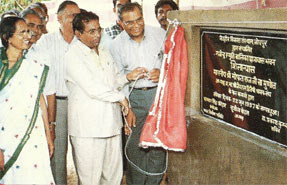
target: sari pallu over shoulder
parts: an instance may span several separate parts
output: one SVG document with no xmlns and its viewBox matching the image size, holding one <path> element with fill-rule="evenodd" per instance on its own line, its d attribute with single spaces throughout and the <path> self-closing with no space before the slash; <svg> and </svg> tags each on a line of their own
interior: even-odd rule
<svg viewBox="0 0 287 185">
<path fill-rule="evenodd" d="M 0 148 L 4 152 L 5 166 L 4 165 L 5 171 L 0 171 L 0 181 L 13 165 L 21 153 L 22 149 L 28 141 L 31 133 L 35 125 L 36 120 L 39 115 L 39 102 L 45 83 L 48 71 L 48 67 L 39 63 L 35 60 L 27 60 L 24 55 L 17 63 L 17 65 L 9 75 L 2 75 L 6 72 L 5 65 L 2 66 L 0 72 L 0 77 L 4 76 L 6 77 L 1 78 L 0 101 Z"/>
<path fill-rule="evenodd" d="M 2 46 L 0 49 L 0 67 L 0 91 L 7 85 L 9 81 L 15 74 L 18 70 L 22 63 L 23 59 L 24 59 L 27 52 L 27 50 L 25 50 L 23 51 L 23 55 L 12 68 L 10 71 L 9 75 L 8 72 L 8 66 L 9 66 L 8 62 L 8 58 L 7 58 L 5 49 Z"/>
</svg>

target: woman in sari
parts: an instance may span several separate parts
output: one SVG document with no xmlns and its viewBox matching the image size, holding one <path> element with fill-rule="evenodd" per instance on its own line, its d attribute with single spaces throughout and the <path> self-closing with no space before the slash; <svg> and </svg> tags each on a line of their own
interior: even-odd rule
<svg viewBox="0 0 287 185">
<path fill-rule="evenodd" d="M 47 110 L 42 93 L 48 71 L 48 67 L 42 64 L 35 59 L 25 58 L 26 51 L 29 47 L 30 41 L 30 37 L 28 27 L 22 18 L 16 17 L 9 17 L 2 20 L 0 26 L 0 35 L 4 48 L 0 48 L 0 184 L 55 184 L 51 172 L 49 155 L 52 156 L 54 148 L 54 145 L 50 135 L 47 114 Z"/>
</svg>

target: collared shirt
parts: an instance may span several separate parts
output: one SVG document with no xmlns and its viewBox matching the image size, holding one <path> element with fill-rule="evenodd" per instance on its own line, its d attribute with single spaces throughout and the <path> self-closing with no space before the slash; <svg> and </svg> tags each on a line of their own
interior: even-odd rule
<svg viewBox="0 0 287 185">
<path fill-rule="evenodd" d="M 55 72 L 54 65 L 50 65 L 48 55 L 47 57 L 46 53 L 40 53 L 35 51 L 35 44 L 33 44 L 29 50 L 25 57 L 29 59 L 32 59 L 37 61 L 45 65 L 49 66 L 49 70 L 48 75 L 46 81 L 46 82 L 43 93 L 45 96 L 55 94 L 56 92 L 56 85 Z"/>
<path fill-rule="evenodd" d="M 57 31 L 52 33 L 44 34 L 39 40 L 36 44 L 35 47 L 36 52 L 45 53 L 49 56 L 49 62 L 51 66 L 54 66 L 55 71 L 56 91 L 56 95 L 59 96 L 67 96 L 68 94 L 68 90 L 65 83 L 64 78 L 64 57 L 69 48 L 71 44 L 67 43 L 64 39 L 60 31 L 60 30 Z M 71 43 L 78 39 L 75 36 L 73 40 Z"/>
<path fill-rule="evenodd" d="M 112 41 L 112 39 L 106 32 L 102 31 L 101 36 L 100 44 L 101 46 L 107 48 L 108 50 Z"/>
<path fill-rule="evenodd" d="M 117 63 L 120 72 L 124 74 L 130 73 L 133 70 L 138 67 L 145 67 L 149 71 L 155 68 L 160 69 L 162 60 L 162 48 L 164 44 L 165 31 L 159 28 L 152 27 L 148 26 L 145 26 L 144 39 L 139 43 L 135 41 L 128 35 L 126 31 L 124 31 L 115 39 L 111 43 L 110 50 L 115 62 Z M 135 85 L 136 88 L 148 87 L 152 87 L 157 85 L 157 84 L 146 78 L 137 81 Z"/>
<path fill-rule="evenodd" d="M 109 27 L 105 28 L 105 32 L 113 39 L 115 39 L 122 31 L 118 25 L 119 24 L 114 24 L 116 25 L 113 25 Z"/>
<path fill-rule="evenodd" d="M 69 135 L 80 137 L 108 137 L 120 134 L 121 133 L 122 123 L 121 110 L 118 102 L 124 100 L 125 96 L 120 91 L 121 89 L 128 81 L 125 76 L 119 73 L 108 50 L 100 45 L 99 48 L 99 55 L 93 50 L 92 50 L 85 45 L 80 41 L 78 40 L 72 44 L 70 50 L 66 53 L 65 60 L 65 79 L 70 92 L 68 100 L 68 117 L 69 125 L 68 129 Z"/>
</svg>

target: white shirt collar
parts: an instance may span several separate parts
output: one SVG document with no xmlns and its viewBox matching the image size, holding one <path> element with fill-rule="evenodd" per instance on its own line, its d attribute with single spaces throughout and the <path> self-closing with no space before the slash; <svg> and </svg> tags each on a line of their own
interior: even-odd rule
<svg viewBox="0 0 287 185">
<path fill-rule="evenodd" d="M 80 48 L 84 55 L 88 55 L 95 51 L 91 49 L 79 40 L 76 38 L 76 41 L 74 43 Z M 100 54 L 101 52 L 103 49 L 104 48 L 100 45 L 99 44 L 98 49 Z"/>
<path fill-rule="evenodd" d="M 58 29 L 57 34 L 59 39 L 68 44 L 70 43 L 67 43 L 64 39 L 60 29 Z M 70 44 L 74 43 L 77 39 L 78 40 L 75 34 L 72 41 Z"/>
</svg>

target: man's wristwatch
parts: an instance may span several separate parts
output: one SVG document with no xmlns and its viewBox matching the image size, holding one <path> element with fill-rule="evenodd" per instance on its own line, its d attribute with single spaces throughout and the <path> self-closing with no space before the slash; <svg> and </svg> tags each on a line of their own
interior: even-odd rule
<svg viewBox="0 0 287 185">
<path fill-rule="evenodd" d="M 56 126 L 56 122 L 49 122 L 50 125 L 52 125 Z"/>
</svg>

